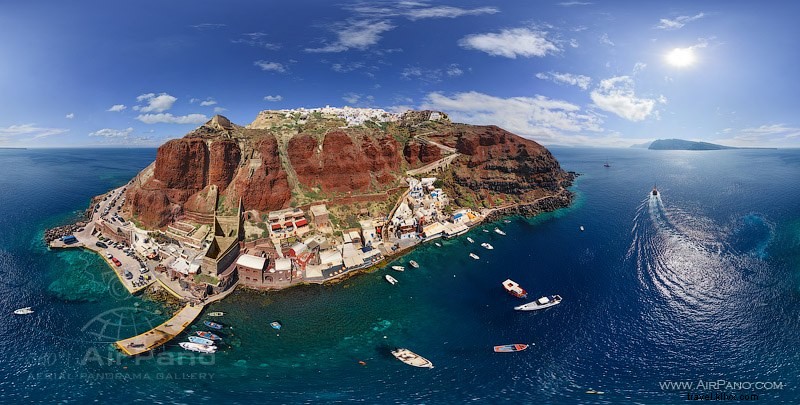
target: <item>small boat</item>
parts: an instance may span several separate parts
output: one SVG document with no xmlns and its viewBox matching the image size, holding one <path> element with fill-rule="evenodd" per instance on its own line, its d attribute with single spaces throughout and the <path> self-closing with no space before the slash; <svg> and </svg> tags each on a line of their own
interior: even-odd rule
<svg viewBox="0 0 800 405">
<path fill-rule="evenodd" d="M 474 243 L 474 240 L 470 237 L 468 237 L 466 238 L 469 243 Z"/>
<path fill-rule="evenodd" d="M 434 368 L 432 362 L 417 354 L 407 349 L 403 348 L 398 348 L 391 351 L 392 355 L 399 360 L 408 365 L 416 367 L 425 368 Z"/>
<path fill-rule="evenodd" d="M 419 264 L 415 261 L 414 260 L 410 260 L 409 263 L 410 266 L 414 268 L 419 268 Z"/>
<path fill-rule="evenodd" d="M 603 166 L 607 168 L 611 167 L 609 166 L 611 165 L 607 162 L 609 161 L 606 161 Z"/>
<path fill-rule="evenodd" d="M 500 229 L 496 227 L 494 230 L 495 233 L 502 235 L 506 235 L 506 233 Z"/>
<path fill-rule="evenodd" d="M 492 245 L 488 243 L 484 242 L 485 243 L 481 243 L 481 246 L 489 250 L 493 250 L 494 249 Z"/>
<path fill-rule="evenodd" d="M 34 312 L 32 309 L 32 307 L 23 307 L 25 308 L 21 308 L 14 311 L 14 314 L 19 315 L 26 315 L 34 313 Z"/>
<path fill-rule="evenodd" d="M 591 388 L 585 392 L 587 394 L 591 394 L 602 395 L 606 393 L 602 391 L 599 391 L 595 390 Z"/>
<path fill-rule="evenodd" d="M 481 230 L 486 233 L 489 233 L 490 231 L 486 229 Z"/>
<path fill-rule="evenodd" d="M 503 222 L 507 224 L 512 222 L 509 220 L 503 220 Z"/>
<path fill-rule="evenodd" d="M 510 279 L 506 279 L 502 284 L 505 290 L 515 297 L 520 298 L 527 298 L 527 292 L 517 283 Z"/>
<path fill-rule="evenodd" d="M 385 278 L 390 284 L 394 285 L 399 281 L 393 277 L 392 276 L 387 274 L 386 276 L 385 274 Z"/>
<path fill-rule="evenodd" d="M 396 266 L 391 266 L 392 269 L 396 271 L 402 272 L 404 271 L 404 267 L 403 266 L 395 265 Z"/>
<path fill-rule="evenodd" d="M 582 230 L 582 233 L 585 229 L 584 226 L 580 226 L 579 228 L 581 232 Z"/>
<path fill-rule="evenodd" d="M 282 324 L 281 323 L 277 321 L 274 321 L 270 323 L 270 326 L 274 329 L 279 330 L 282 328 Z"/>
<path fill-rule="evenodd" d="M 208 313 L 208 316 L 216 317 L 220 317 L 224 316 L 224 312 L 218 311 L 214 312 L 212 312 Z"/>
<path fill-rule="evenodd" d="M 203 324 L 208 327 L 213 329 L 220 330 L 224 327 L 220 324 L 215 322 L 209 321 L 203 321 Z"/>
<path fill-rule="evenodd" d="M 433 243 L 438 247 L 439 247 L 443 246 L 438 242 Z"/>
<path fill-rule="evenodd" d="M 530 311 L 539 310 L 551 307 L 556 305 L 560 303 L 563 299 L 558 295 L 554 295 L 552 296 L 548 296 L 542 297 L 537 300 L 520 306 L 514 307 L 515 310 L 524 311 Z"/>
<path fill-rule="evenodd" d="M 655 185 L 654 186 L 652 190 L 652 195 L 654 196 L 658 196 L 658 191 Z"/>
<path fill-rule="evenodd" d="M 209 346 L 213 346 L 214 345 L 214 341 L 210 339 L 203 338 L 198 336 L 189 336 L 188 339 L 190 342 L 195 343 L 201 344 Z"/>
<path fill-rule="evenodd" d="M 218 341 L 222 340 L 219 336 L 213 333 L 206 331 L 197 331 L 196 334 L 200 337 L 214 341 Z"/>
<path fill-rule="evenodd" d="M 212 346 L 191 342 L 182 342 L 178 344 L 184 349 L 197 352 L 210 354 L 215 353 L 217 349 L 216 346 Z"/>
<path fill-rule="evenodd" d="M 479 256 L 473 253 L 469 253 L 469 256 L 474 259 L 477 260 L 481 259 L 480 258 Z"/>
<path fill-rule="evenodd" d="M 499 353 L 504 353 L 517 352 L 525 350 L 528 348 L 528 344 L 508 344 L 504 345 L 494 346 L 494 352 Z"/>
</svg>

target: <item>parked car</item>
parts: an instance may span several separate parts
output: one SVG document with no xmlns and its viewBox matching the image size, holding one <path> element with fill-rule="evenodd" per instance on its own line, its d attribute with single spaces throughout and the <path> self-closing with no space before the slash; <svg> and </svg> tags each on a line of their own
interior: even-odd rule
<svg viewBox="0 0 800 405">
<path fill-rule="evenodd" d="M 120 261 L 117 258 L 113 257 L 112 256 L 112 260 L 116 266 L 120 267 L 122 265 Z"/>
</svg>

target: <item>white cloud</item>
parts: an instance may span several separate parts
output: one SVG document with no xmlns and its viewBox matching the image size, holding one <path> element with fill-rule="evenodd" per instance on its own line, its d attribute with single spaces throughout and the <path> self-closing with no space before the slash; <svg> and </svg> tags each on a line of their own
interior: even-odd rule
<svg viewBox="0 0 800 405">
<path fill-rule="evenodd" d="M 615 46 L 615 42 L 611 41 L 607 33 L 603 33 L 599 39 L 600 43 L 610 46 Z"/>
<path fill-rule="evenodd" d="M 283 99 L 284 98 L 280 95 L 268 95 L 264 97 L 264 101 L 275 102 L 282 101 Z"/>
<path fill-rule="evenodd" d="M 205 114 L 190 114 L 182 116 L 174 116 L 170 113 L 160 113 L 158 114 L 143 114 L 136 117 L 137 120 L 147 124 L 165 123 L 178 124 L 200 124 L 210 120 Z"/>
<path fill-rule="evenodd" d="M 226 24 L 220 23 L 200 23 L 202 24 L 191 25 L 191 28 L 192 27 L 199 30 L 206 30 L 223 28 L 227 26 Z"/>
<path fill-rule="evenodd" d="M 73 119 L 75 115 L 73 114 L 75 113 L 69 113 L 65 115 L 65 118 L 68 119 Z"/>
<path fill-rule="evenodd" d="M 216 104 L 218 103 L 214 100 L 210 98 L 200 102 L 200 106 L 211 106 Z"/>
<path fill-rule="evenodd" d="M 62 134 L 68 132 L 69 129 L 40 127 L 32 123 L 28 124 L 12 125 L 8 127 L 0 127 L 0 143 L 6 143 L 14 138 L 22 136 L 22 137 L 28 137 L 24 139 L 14 139 L 17 141 L 27 141 L 39 139 Z"/>
<path fill-rule="evenodd" d="M 108 109 L 105 111 L 112 112 L 120 112 L 126 109 L 128 107 L 123 104 L 116 104 L 114 105 L 113 105 Z"/>
<path fill-rule="evenodd" d="M 263 48 L 269 50 L 277 50 L 281 48 L 282 45 L 266 41 L 268 34 L 261 32 L 253 32 L 251 33 L 244 33 L 241 38 L 231 40 L 232 43 L 245 44 L 250 46 Z"/>
<path fill-rule="evenodd" d="M 342 96 L 342 99 L 346 102 L 350 104 L 354 104 L 358 103 L 361 98 L 362 97 L 358 94 L 354 93 L 347 93 Z"/>
<path fill-rule="evenodd" d="M 350 62 L 348 63 L 335 63 L 331 65 L 331 69 L 336 72 L 341 73 L 346 73 L 354 71 L 365 67 L 365 64 L 362 62 Z"/>
<path fill-rule="evenodd" d="M 647 66 L 647 64 L 642 62 L 636 62 L 633 69 L 632 74 L 635 75 L 639 73 L 644 70 Z"/>
<path fill-rule="evenodd" d="M 404 17 L 413 21 L 415 20 L 431 18 L 455 18 L 465 16 L 472 16 L 499 13 L 499 8 L 485 6 L 471 9 L 449 6 L 431 6 L 425 2 L 409 1 L 400 1 L 395 4 L 391 2 L 381 4 L 374 2 L 369 4 L 365 3 L 361 3 L 354 6 L 346 7 L 362 17 L 367 17 L 377 19 L 396 17 Z"/>
<path fill-rule="evenodd" d="M 133 128 L 129 127 L 129 128 L 122 130 L 107 128 L 101 129 L 95 132 L 89 133 L 89 136 L 111 138 L 125 138 L 129 137 L 134 130 Z"/>
<path fill-rule="evenodd" d="M 459 45 L 466 49 L 472 49 L 482 51 L 493 56 L 501 56 L 514 59 L 518 56 L 525 57 L 543 57 L 549 54 L 560 52 L 560 48 L 552 41 L 547 36 L 547 32 L 526 28 L 503 29 L 498 33 L 492 33 L 474 34 L 466 36 L 459 41 Z"/>
<path fill-rule="evenodd" d="M 219 114 L 225 111 L 227 111 L 227 109 L 222 107 L 217 106 L 216 108 L 215 106 L 213 110 L 215 114 Z"/>
<path fill-rule="evenodd" d="M 548 143 L 572 143 L 571 138 L 577 134 L 585 131 L 594 132 L 602 132 L 602 120 L 595 114 L 582 112 L 580 106 L 561 100 L 550 99 L 544 96 L 503 98 L 472 91 L 447 96 L 437 92 L 429 93 L 420 108 L 446 111 L 454 121 L 486 125 L 497 125 L 516 134 L 527 136 Z"/>
<path fill-rule="evenodd" d="M 464 73 L 462 69 L 460 68 L 458 64 L 452 64 L 446 69 L 446 74 L 451 77 L 455 77 L 460 76 Z"/>
<path fill-rule="evenodd" d="M 417 8 L 409 10 L 403 15 L 412 20 L 431 18 L 455 18 L 463 16 L 470 16 L 486 14 L 494 14 L 500 11 L 494 7 L 483 7 L 472 9 L 466 9 L 448 6 L 434 6 L 436 7 L 422 8 Z"/>
<path fill-rule="evenodd" d="M 634 91 L 634 82 L 629 76 L 619 76 L 606 79 L 601 81 L 598 87 L 591 92 L 590 96 L 595 105 L 601 109 L 615 114 L 630 121 L 641 121 L 648 117 L 653 111 L 656 100 L 636 97 Z"/>
<path fill-rule="evenodd" d="M 343 95 L 342 98 L 345 102 L 352 106 L 359 105 L 372 105 L 374 102 L 374 96 L 358 94 L 353 92 L 350 92 Z"/>
<path fill-rule="evenodd" d="M 590 77 L 583 75 L 577 75 L 569 73 L 551 72 L 545 73 L 537 73 L 536 77 L 543 80 L 549 80 L 557 83 L 561 83 L 576 86 L 584 90 L 587 90 L 592 80 Z"/>
<path fill-rule="evenodd" d="M 145 113 L 154 112 L 159 113 L 170 109 L 177 100 L 177 98 L 166 93 L 162 93 L 157 95 L 154 93 L 146 93 L 148 94 L 143 94 L 137 97 L 137 102 L 147 102 L 147 105 L 143 106 L 138 105 L 133 107 L 134 110 Z"/>
<path fill-rule="evenodd" d="M 590 2 L 570 1 L 566 1 L 568 2 L 563 2 L 557 3 L 557 5 L 566 7 L 575 6 L 582 6 L 594 4 Z"/>
<path fill-rule="evenodd" d="M 654 28 L 660 29 L 671 30 L 679 29 L 686 25 L 689 22 L 702 18 L 706 15 L 701 12 L 696 15 L 692 16 L 680 16 L 673 19 L 662 18 L 659 22 Z"/>
<path fill-rule="evenodd" d="M 711 142 L 717 142 L 731 146 L 751 147 L 760 146 L 783 147 L 796 147 L 800 146 L 800 128 L 789 126 L 782 124 L 766 124 L 756 127 L 745 128 L 737 131 L 729 128 L 721 132 L 724 134 L 736 133 L 733 137 L 725 139 L 715 140 Z"/>
<path fill-rule="evenodd" d="M 307 48 L 306 52 L 318 52 L 322 53 L 335 52 L 342 52 L 352 48 L 360 50 L 364 50 L 380 41 L 382 34 L 396 27 L 388 20 L 348 20 L 347 22 L 336 24 L 331 30 L 337 33 L 337 41 L 319 48 Z"/>
<path fill-rule="evenodd" d="M 281 73 L 287 72 L 287 67 L 283 64 L 276 62 L 272 62 L 263 60 L 259 60 L 255 62 L 254 61 L 254 65 L 258 67 L 264 71 L 271 71 Z"/>
<path fill-rule="evenodd" d="M 570 39 L 569 44 L 572 48 L 577 48 L 579 47 L 579 43 L 578 40 L 573 38 L 574 39 Z"/>
</svg>

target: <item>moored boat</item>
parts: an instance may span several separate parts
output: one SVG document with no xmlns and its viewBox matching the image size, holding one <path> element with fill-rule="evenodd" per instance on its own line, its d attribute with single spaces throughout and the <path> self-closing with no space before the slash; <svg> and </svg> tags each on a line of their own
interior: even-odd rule
<svg viewBox="0 0 800 405">
<path fill-rule="evenodd" d="M 410 260 L 409 263 L 410 266 L 414 268 L 419 268 L 419 264 L 415 261 L 414 260 Z"/>
<path fill-rule="evenodd" d="M 270 323 L 270 326 L 274 329 L 279 330 L 282 328 L 282 324 L 281 323 L 277 321 L 274 321 Z"/>
<path fill-rule="evenodd" d="M 23 307 L 25 308 L 21 308 L 14 311 L 14 314 L 19 315 L 25 315 L 32 314 L 34 311 L 33 312 L 32 307 Z"/>
<path fill-rule="evenodd" d="M 213 333 L 206 331 L 197 331 L 196 334 L 200 337 L 214 341 L 217 341 L 222 340 L 219 336 Z"/>
<path fill-rule="evenodd" d="M 191 342 L 182 342 L 178 344 L 182 347 L 182 348 L 186 350 L 209 354 L 215 353 L 217 349 L 216 346 L 212 346 Z"/>
<path fill-rule="evenodd" d="M 224 312 L 218 311 L 214 311 L 216 312 L 212 312 L 208 313 L 208 316 L 216 317 L 220 317 L 224 316 Z"/>
<path fill-rule="evenodd" d="M 517 283 L 510 279 L 506 279 L 502 284 L 505 290 L 515 297 L 522 298 L 527 298 L 527 292 Z"/>
<path fill-rule="evenodd" d="M 477 260 L 481 259 L 480 258 L 479 256 L 473 253 L 469 253 L 469 256 L 474 259 Z"/>
<path fill-rule="evenodd" d="M 488 243 L 484 242 L 485 243 L 481 243 L 481 246 L 485 248 L 485 249 L 492 250 L 494 249 L 492 245 Z"/>
<path fill-rule="evenodd" d="M 468 237 L 466 238 L 469 243 L 474 243 L 474 240 L 470 237 Z"/>
<path fill-rule="evenodd" d="M 524 311 L 528 311 L 539 310 L 551 307 L 556 305 L 560 303 L 563 299 L 558 295 L 548 296 L 542 297 L 537 300 L 520 306 L 514 307 L 515 310 Z"/>
<path fill-rule="evenodd" d="M 208 327 L 213 329 L 220 330 L 224 327 L 220 324 L 215 322 L 209 321 L 205 320 L 207 321 L 203 321 L 204 325 Z"/>
<path fill-rule="evenodd" d="M 506 233 L 500 229 L 496 227 L 494 228 L 494 232 L 496 232 L 498 234 L 502 235 L 506 235 Z"/>
<path fill-rule="evenodd" d="M 387 274 L 387 275 L 384 276 L 386 280 L 387 281 L 391 284 L 394 285 L 399 281 L 393 277 L 392 276 Z"/>
<path fill-rule="evenodd" d="M 198 336 L 189 336 L 188 339 L 191 342 L 209 346 L 213 346 L 214 345 L 214 341 L 210 339 L 203 338 Z"/>
<path fill-rule="evenodd" d="M 504 353 L 517 352 L 522 351 L 528 348 L 528 344 L 509 344 L 503 345 L 494 346 L 494 352 L 499 353 Z"/>
<path fill-rule="evenodd" d="M 402 348 L 397 348 L 397 349 L 390 351 L 394 357 L 408 365 L 421 368 L 434 368 L 432 362 L 425 358 L 413 352 L 408 349 Z"/>
<path fill-rule="evenodd" d="M 395 265 L 396 266 L 391 266 L 392 269 L 396 271 L 402 272 L 404 271 L 404 267 L 403 266 Z"/>
<path fill-rule="evenodd" d="M 443 246 L 438 242 L 433 243 L 438 247 L 439 247 Z"/>
</svg>

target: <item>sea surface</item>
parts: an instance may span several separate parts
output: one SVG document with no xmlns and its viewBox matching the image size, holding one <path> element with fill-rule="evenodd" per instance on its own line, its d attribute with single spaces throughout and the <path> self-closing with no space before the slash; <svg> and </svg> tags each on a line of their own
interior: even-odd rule
<svg viewBox="0 0 800 405">
<path fill-rule="evenodd" d="M 637 149 L 592 149 L 552 148 L 564 168 L 581 173 L 573 188 L 578 198 L 571 207 L 530 219 L 514 217 L 470 231 L 474 246 L 463 236 L 437 247 L 428 244 L 397 261 L 417 260 L 422 268 L 391 273 L 400 282 L 392 287 L 381 278 L 391 270 L 383 269 L 330 286 L 306 286 L 269 294 L 240 290 L 208 311 L 226 311 L 223 350 L 212 356 L 183 352 L 174 341 L 153 355 L 133 359 L 123 357 L 110 346 L 113 341 L 139 333 L 167 319 L 170 310 L 158 302 L 128 296 L 104 261 L 87 251 L 49 251 L 42 243 L 43 229 L 80 218 L 91 197 L 123 184 L 154 159 L 155 149 L 78 149 L 0 150 L 0 403 L 312 403 L 327 402 L 400 403 L 624 403 L 667 404 L 687 402 L 687 394 L 757 395 L 760 403 L 800 404 L 800 150 L 653 151 Z M 544 311 L 520 314 L 511 308 L 524 302 L 505 293 L 500 283 L 508 277 L 520 283 L 534 297 L 560 293 L 563 303 Z M 435 369 L 415 369 L 398 362 L 389 353 L 393 347 L 407 347 L 433 361 Z M 508 343 L 533 343 L 526 352 L 495 355 L 491 346 Z M 35 315 L 12 316 L 13 309 L 33 305 Z M 284 325 L 279 333 L 267 325 L 276 319 Z M 496 248 L 490 252 L 477 245 L 486 240 Z M 660 191 L 658 198 L 650 194 L 655 183 Z M 481 255 L 478 261 L 468 258 L 469 251 Z M 507 237 L 490 231 L 501 226 Z M 600 395 L 585 394 L 591 388 L 605 393 Z"/>
</svg>

